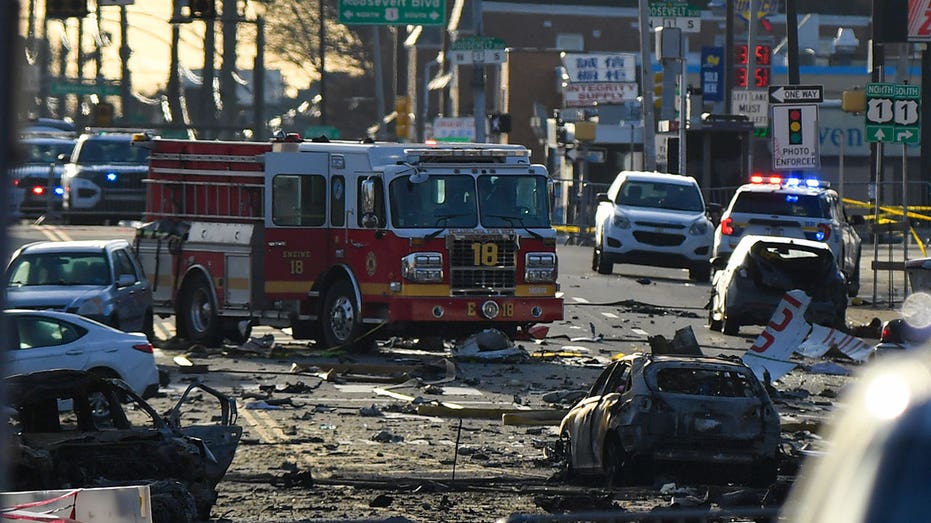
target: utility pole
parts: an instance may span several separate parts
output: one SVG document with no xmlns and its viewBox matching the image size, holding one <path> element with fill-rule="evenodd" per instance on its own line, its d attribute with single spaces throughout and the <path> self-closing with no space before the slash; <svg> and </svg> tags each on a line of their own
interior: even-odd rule
<svg viewBox="0 0 931 523">
<path fill-rule="evenodd" d="M 204 19 L 205 26 L 204 47 L 204 66 L 201 90 L 201 101 L 199 109 L 200 121 L 207 123 L 216 122 L 216 104 L 214 96 L 214 86 L 216 74 L 215 67 L 216 35 L 216 29 L 215 16 L 211 16 Z M 215 130 L 204 127 L 201 131 L 201 136 L 205 138 L 217 136 Z"/>
<path fill-rule="evenodd" d="M 97 82 L 101 82 L 103 78 L 102 69 L 102 54 L 104 41 L 103 40 L 103 36 L 100 29 L 102 22 L 102 12 L 98 3 L 95 10 L 96 24 L 96 31 L 94 59 L 95 63 L 95 79 Z"/>
<path fill-rule="evenodd" d="M 265 116 L 265 89 L 264 91 L 265 75 L 264 50 L 265 44 L 265 18 L 262 16 L 257 16 L 255 21 L 256 27 L 256 56 L 254 61 L 253 76 L 253 89 L 254 99 L 253 103 L 254 123 L 254 135 L 253 139 L 257 141 L 265 141 L 267 138 Z"/>
<path fill-rule="evenodd" d="M 236 83 L 234 79 L 237 52 L 236 47 L 236 38 L 238 18 L 237 0 L 223 0 L 222 22 L 223 26 L 223 61 L 221 66 L 220 85 L 220 90 L 222 106 L 222 115 L 221 122 L 224 128 L 220 133 L 221 137 L 231 138 L 238 119 Z"/>
<path fill-rule="evenodd" d="M 648 0 L 639 0 L 639 16 L 641 63 L 641 82 L 643 95 L 641 104 L 643 115 L 643 166 L 645 170 L 653 172 L 656 168 L 654 105 L 652 99 L 654 80 L 652 71 L 651 48 L 652 33 L 649 23 L 649 11 Z"/>
<path fill-rule="evenodd" d="M 121 63 L 120 95 L 121 99 L 121 110 L 124 123 L 132 112 L 131 79 L 128 62 L 131 55 L 131 50 L 128 43 L 128 27 L 127 10 L 125 5 L 120 5 L 120 41 L 121 43 L 119 52 Z"/>
<path fill-rule="evenodd" d="M 378 25 L 372 25 L 373 37 L 373 63 L 375 82 L 376 109 L 378 117 L 378 127 L 376 131 L 376 140 L 384 142 L 387 138 L 386 128 L 383 118 L 386 112 L 385 93 L 384 76 L 382 60 L 381 37 L 381 27 Z"/>
<path fill-rule="evenodd" d="M 473 94 L 473 111 L 474 117 L 476 142 L 482 143 L 486 142 L 485 125 L 486 118 L 485 111 L 485 83 L 485 73 L 484 62 L 473 62 L 473 78 L 472 82 Z M 473 17 L 475 25 L 475 35 L 482 36 L 483 29 L 482 16 L 482 0 L 472 0 L 473 12 Z"/>
<path fill-rule="evenodd" d="M 321 125 L 327 125 L 327 106 L 326 83 L 326 55 L 325 48 L 326 36 L 325 27 L 326 23 L 325 12 L 325 0 L 319 0 L 319 46 L 320 68 L 320 95 L 321 99 L 320 106 L 320 117 Z"/>
<path fill-rule="evenodd" d="M 49 30 L 48 17 L 43 17 L 43 38 L 38 41 L 39 48 L 38 55 L 39 65 L 40 69 L 39 74 L 39 87 L 38 91 L 39 107 L 39 116 L 44 117 L 50 117 L 50 111 L 48 97 L 49 93 L 51 58 L 51 46 L 49 36 Z"/>
<path fill-rule="evenodd" d="M 168 92 L 169 108 L 171 116 L 172 125 L 178 125 L 183 123 L 181 104 L 181 84 L 179 76 L 179 53 L 180 31 L 181 11 L 180 0 L 173 0 L 173 5 L 172 17 L 170 21 L 171 29 L 170 56 L 170 65 L 168 82 L 167 87 Z"/>
<path fill-rule="evenodd" d="M 734 0 L 726 0 L 725 7 L 725 46 L 724 55 L 725 69 L 724 88 L 723 92 L 724 100 L 725 114 L 729 115 L 733 113 L 732 106 L 732 92 L 734 84 Z"/>
<path fill-rule="evenodd" d="M 796 4 L 796 0 L 786 0 L 786 17 L 787 39 L 788 77 L 788 83 L 791 85 L 800 85 L 800 79 L 798 37 L 798 21 Z"/>
</svg>

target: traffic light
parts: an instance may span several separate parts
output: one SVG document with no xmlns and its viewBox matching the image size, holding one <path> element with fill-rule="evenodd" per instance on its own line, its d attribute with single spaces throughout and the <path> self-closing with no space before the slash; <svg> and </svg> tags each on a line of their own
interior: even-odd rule
<svg viewBox="0 0 931 523">
<path fill-rule="evenodd" d="M 397 96 L 395 108 L 396 110 L 395 129 L 395 133 L 398 140 L 405 140 L 409 138 L 410 130 L 410 99 L 406 96 Z"/>
<path fill-rule="evenodd" d="M 65 19 L 75 17 L 82 18 L 88 15 L 87 0 L 46 0 L 46 19 Z"/>
<path fill-rule="evenodd" d="M 212 19 L 216 18 L 216 13 L 215 0 L 189 0 L 189 14 L 190 18 L 199 19 Z"/>
<path fill-rule="evenodd" d="M 498 134 L 511 132 L 511 115 L 507 113 L 494 113 L 488 116 L 490 129 L 492 133 Z"/>
<path fill-rule="evenodd" d="M 802 131 L 803 127 L 802 122 L 802 112 L 801 108 L 790 108 L 788 112 L 789 145 L 801 145 L 803 142 L 803 135 Z"/>
</svg>

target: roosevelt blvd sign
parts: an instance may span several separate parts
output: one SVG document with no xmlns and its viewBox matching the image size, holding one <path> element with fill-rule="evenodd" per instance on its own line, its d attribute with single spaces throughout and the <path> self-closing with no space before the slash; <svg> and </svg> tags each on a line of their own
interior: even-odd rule
<svg viewBox="0 0 931 523">
<path fill-rule="evenodd" d="M 339 0 L 338 11 L 339 22 L 346 25 L 355 24 L 384 25 L 444 25 L 446 20 L 446 0 L 383 0 L 375 2 L 368 0 Z"/>
<path fill-rule="evenodd" d="M 904 84 L 876 83 L 868 83 L 866 89 L 865 133 L 867 142 L 892 142 L 912 144 L 920 143 L 920 108 L 921 90 L 919 86 Z"/>
</svg>

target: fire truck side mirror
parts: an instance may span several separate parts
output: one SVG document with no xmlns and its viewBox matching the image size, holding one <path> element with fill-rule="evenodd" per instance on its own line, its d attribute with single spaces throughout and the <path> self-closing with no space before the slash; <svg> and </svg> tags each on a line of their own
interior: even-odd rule
<svg viewBox="0 0 931 523">
<path fill-rule="evenodd" d="M 362 207 L 361 211 L 363 227 L 372 228 L 378 227 L 378 219 L 375 213 L 376 199 L 376 187 L 375 180 L 371 179 L 367 179 L 361 182 L 361 197 Z"/>
</svg>

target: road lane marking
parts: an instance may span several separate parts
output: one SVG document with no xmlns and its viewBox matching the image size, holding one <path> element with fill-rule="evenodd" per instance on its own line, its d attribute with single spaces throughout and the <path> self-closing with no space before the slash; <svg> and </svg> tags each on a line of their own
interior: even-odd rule
<svg viewBox="0 0 931 523">
<path fill-rule="evenodd" d="M 587 299 L 580 297 L 572 297 L 572 299 L 578 303 L 590 303 Z"/>
<path fill-rule="evenodd" d="M 641 329 L 637 328 L 632 328 L 634 329 L 630 329 L 635 333 L 644 336 L 649 336 L 649 333 Z"/>
<path fill-rule="evenodd" d="M 245 406 L 240 403 L 237 408 L 237 410 L 249 423 L 259 435 L 262 440 L 267 443 L 275 443 L 276 441 L 275 437 L 259 422 L 250 410 L 245 408 Z"/>
<path fill-rule="evenodd" d="M 39 225 L 35 227 L 51 241 L 72 241 L 71 236 L 65 231 L 56 227 L 45 225 Z"/>
<path fill-rule="evenodd" d="M 609 312 L 601 312 L 602 315 L 608 318 L 615 319 L 619 319 L 619 316 L 613 313 Z"/>
</svg>

